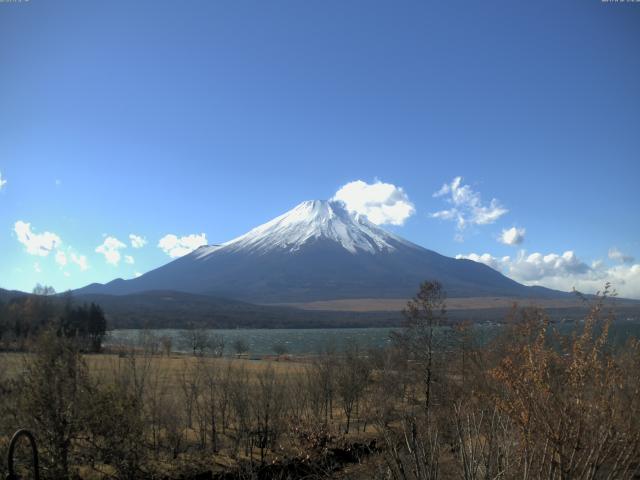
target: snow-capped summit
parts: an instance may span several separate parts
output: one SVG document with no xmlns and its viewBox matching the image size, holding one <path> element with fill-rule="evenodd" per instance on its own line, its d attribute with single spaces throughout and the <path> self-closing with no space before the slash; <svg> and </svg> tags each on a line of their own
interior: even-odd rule
<svg viewBox="0 0 640 480">
<path fill-rule="evenodd" d="M 409 243 L 369 222 L 365 216 L 348 211 L 340 201 L 326 201 L 314 200 L 303 202 L 287 212 L 237 238 L 215 247 L 203 247 L 196 252 L 197 258 L 204 258 L 221 249 L 228 251 L 241 251 L 264 253 L 275 250 L 297 251 L 305 244 L 321 240 L 329 240 L 335 242 L 353 254 L 360 252 L 374 253 L 394 251 L 399 243 L 409 245 Z"/>
</svg>

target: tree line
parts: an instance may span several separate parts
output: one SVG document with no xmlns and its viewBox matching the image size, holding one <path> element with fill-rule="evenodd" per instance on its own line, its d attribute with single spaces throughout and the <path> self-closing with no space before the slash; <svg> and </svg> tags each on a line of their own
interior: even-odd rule
<svg viewBox="0 0 640 480">
<path fill-rule="evenodd" d="M 70 293 L 59 296 L 52 287 L 38 285 L 30 295 L 23 295 L 9 299 L 6 303 L 0 302 L 0 349 L 11 350 L 26 350 L 30 342 L 35 341 L 46 329 L 52 329 L 60 336 L 76 339 L 83 351 L 97 352 L 101 351 L 103 340 L 106 334 L 107 322 L 104 312 L 98 304 L 94 303 L 76 305 Z"/>
</svg>

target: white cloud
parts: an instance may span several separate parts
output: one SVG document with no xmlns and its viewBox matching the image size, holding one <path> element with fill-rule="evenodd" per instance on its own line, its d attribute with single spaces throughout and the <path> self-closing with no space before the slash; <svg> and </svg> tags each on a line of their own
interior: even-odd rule
<svg viewBox="0 0 640 480">
<path fill-rule="evenodd" d="M 199 247 L 207 244 L 206 234 L 203 233 L 199 234 L 191 234 L 187 236 L 178 237 L 173 234 L 167 234 L 159 240 L 158 247 L 162 249 L 166 254 L 173 258 L 181 257 L 193 251 Z"/>
<path fill-rule="evenodd" d="M 64 271 L 63 273 L 65 277 L 70 277 L 71 275 L 68 271 Z"/>
<path fill-rule="evenodd" d="M 608 254 L 608 258 L 625 264 L 633 263 L 635 259 L 633 256 L 623 254 L 622 252 L 615 247 L 614 247 L 609 250 Z"/>
<path fill-rule="evenodd" d="M 23 221 L 17 221 L 14 225 L 14 231 L 16 234 L 19 242 L 23 244 L 26 248 L 27 253 L 33 255 L 46 257 L 55 249 L 59 247 L 62 243 L 62 241 L 58 235 L 50 232 L 46 232 L 39 234 L 34 233 L 31 229 L 31 224 Z"/>
<path fill-rule="evenodd" d="M 519 228 L 513 227 L 509 229 L 503 229 L 501 234 L 498 240 L 501 243 L 514 246 L 523 243 L 525 237 L 526 229 L 524 228 Z"/>
<path fill-rule="evenodd" d="M 133 264 L 135 263 L 134 258 L 133 256 L 129 255 L 124 255 L 125 263 L 129 264 Z"/>
<path fill-rule="evenodd" d="M 142 248 L 147 242 L 146 238 L 135 234 L 130 234 L 129 237 L 131 245 L 134 248 Z"/>
<path fill-rule="evenodd" d="M 569 277 L 575 275 L 580 275 L 588 273 L 591 269 L 589 265 L 578 258 L 573 251 L 565 251 L 562 255 L 554 253 L 546 254 L 538 253 L 534 253 L 527 255 L 522 252 L 509 266 L 509 272 L 512 277 L 522 281 L 534 282 L 550 277 Z"/>
<path fill-rule="evenodd" d="M 402 188 L 392 184 L 379 181 L 369 184 L 361 180 L 346 183 L 337 191 L 332 200 L 342 201 L 348 210 L 367 216 L 368 220 L 377 225 L 387 224 L 402 225 L 409 217 L 415 213 L 415 207 Z"/>
<path fill-rule="evenodd" d="M 487 253 L 481 254 L 471 253 L 467 255 L 458 254 L 455 258 L 458 259 L 466 259 L 474 261 L 480 263 L 482 263 L 496 270 L 501 271 L 503 265 L 508 263 L 511 257 L 507 256 L 501 258 L 495 257 Z"/>
<path fill-rule="evenodd" d="M 0 190 L 7 184 L 7 180 L 2 178 L 2 174 L 0 171 Z"/>
<path fill-rule="evenodd" d="M 78 255 L 74 253 L 73 252 L 70 256 L 72 262 L 76 264 L 77 264 L 81 271 L 84 271 L 88 269 L 88 264 L 86 256 L 82 255 Z"/>
<path fill-rule="evenodd" d="M 502 206 L 498 200 L 494 198 L 487 204 L 483 203 L 481 197 L 480 193 L 473 191 L 469 185 L 462 185 L 462 177 L 455 177 L 451 183 L 442 185 L 441 189 L 433 194 L 434 198 L 446 197 L 445 200 L 451 207 L 429 214 L 433 218 L 455 221 L 459 233 L 471 225 L 484 225 L 493 223 L 509 211 Z"/>
<path fill-rule="evenodd" d="M 585 293 L 594 293 L 602 288 L 606 282 L 610 282 L 621 297 L 640 299 L 640 264 L 633 264 L 629 263 L 610 266 L 601 261 L 595 261 L 589 264 L 582 260 L 572 251 L 567 251 L 562 254 L 551 253 L 545 254 L 536 252 L 531 254 L 521 251 L 517 257 L 496 257 L 488 253 L 480 255 L 473 253 L 465 255 L 457 255 L 456 258 L 464 258 L 483 263 L 517 281 L 529 285 L 538 285 L 560 290 L 569 291 L 574 288 Z"/>
<path fill-rule="evenodd" d="M 137 278 L 143 275 L 142 274 L 141 272 L 135 272 L 134 274 L 134 278 Z"/>
<path fill-rule="evenodd" d="M 573 251 L 566 251 L 562 255 L 554 253 L 547 254 L 537 253 L 527 255 L 523 250 L 516 258 L 506 257 L 495 257 L 488 253 L 480 255 L 473 253 L 465 255 L 458 254 L 455 258 L 464 258 L 485 264 L 503 273 L 520 282 L 536 282 L 549 277 L 578 275 L 588 273 L 592 268 L 577 257 Z"/>
<path fill-rule="evenodd" d="M 68 262 L 68 260 L 67 256 L 64 251 L 60 250 L 58 250 L 55 255 L 55 261 L 62 267 L 66 266 Z"/>
<path fill-rule="evenodd" d="M 71 262 L 77 264 L 82 271 L 87 270 L 88 265 L 86 256 L 73 253 L 72 248 L 68 246 L 65 250 L 61 249 L 63 242 L 57 234 L 49 232 L 45 232 L 41 234 L 37 234 L 32 231 L 30 222 L 17 221 L 13 227 L 18 239 L 26 248 L 26 252 L 32 255 L 45 257 L 54 252 L 54 261 L 61 267 L 66 267 Z M 41 271 L 41 267 L 39 263 L 33 266 L 36 271 Z"/>
<path fill-rule="evenodd" d="M 34 271 L 37 273 L 41 273 L 42 271 L 39 262 L 35 262 L 34 265 Z"/>
<path fill-rule="evenodd" d="M 608 275 L 613 279 L 611 281 L 620 296 L 631 298 L 640 299 L 640 264 L 636 263 L 631 265 L 617 265 L 607 270 Z"/>
<path fill-rule="evenodd" d="M 127 247 L 125 244 L 116 238 L 111 236 L 105 238 L 104 242 L 95 249 L 96 252 L 103 254 L 107 263 L 117 266 L 121 259 L 121 254 L 119 250 Z"/>
</svg>

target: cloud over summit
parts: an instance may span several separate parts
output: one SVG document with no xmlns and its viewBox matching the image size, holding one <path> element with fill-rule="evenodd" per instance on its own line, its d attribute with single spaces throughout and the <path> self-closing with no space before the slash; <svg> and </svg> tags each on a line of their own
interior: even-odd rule
<svg viewBox="0 0 640 480">
<path fill-rule="evenodd" d="M 370 184 L 360 180 L 356 180 L 343 185 L 336 193 L 332 199 L 342 201 L 348 210 L 366 216 L 368 220 L 377 225 L 389 224 L 394 225 L 402 225 L 409 217 L 415 213 L 415 206 L 401 187 L 392 184 L 379 181 Z"/>
</svg>

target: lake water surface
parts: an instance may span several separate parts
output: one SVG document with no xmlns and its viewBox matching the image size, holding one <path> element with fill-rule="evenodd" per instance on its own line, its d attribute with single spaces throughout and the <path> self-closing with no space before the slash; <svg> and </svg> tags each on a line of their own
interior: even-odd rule
<svg viewBox="0 0 640 480">
<path fill-rule="evenodd" d="M 232 346 L 235 340 L 242 339 L 248 343 L 250 355 L 257 357 L 274 354 L 274 344 L 285 344 L 289 354 L 298 355 L 312 355 L 320 353 L 328 348 L 340 352 L 350 343 L 355 343 L 362 349 L 382 347 L 390 343 L 390 333 L 398 329 L 388 328 L 334 328 L 330 329 L 212 329 L 206 331 L 212 335 L 222 335 L 225 343 L 225 355 L 234 354 Z M 134 347 L 142 345 L 145 337 L 151 335 L 156 341 L 163 337 L 172 338 L 172 351 L 186 353 L 191 350 L 185 338 L 185 330 L 173 329 L 155 329 L 149 330 L 123 329 L 110 331 L 104 343 L 105 346 L 117 347 L 121 346 Z M 618 346 L 623 344 L 631 337 L 640 338 L 640 322 L 621 321 L 613 324 L 609 334 L 611 344 Z M 482 344 L 494 337 L 504 327 L 494 324 L 478 324 L 473 327 L 473 336 L 475 343 Z M 575 327 L 572 323 L 557 326 L 563 334 L 567 334 Z M 443 326 L 440 331 L 445 334 L 449 329 Z"/>
<path fill-rule="evenodd" d="M 242 339 L 248 343 L 250 354 L 258 356 L 274 354 L 273 347 L 277 344 L 285 344 L 289 353 L 296 355 L 313 355 L 321 352 L 328 347 L 339 351 L 344 349 L 347 344 L 354 342 L 361 348 L 382 347 L 390 342 L 389 334 L 394 329 L 388 328 L 347 328 L 343 329 L 224 329 L 206 330 L 210 335 L 222 335 L 225 343 L 225 354 L 233 354 L 232 344 L 235 340 Z M 105 346 L 132 346 L 141 345 L 145 335 L 150 332 L 156 339 L 165 336 L 172 338 L 173 352 L 188 352 L 189 348 L 184 339 L 184 331 L 175 329 L 140 330 L 131 329 L 125 330 L 112 330 L 104 342 Z"/>
</svg>

